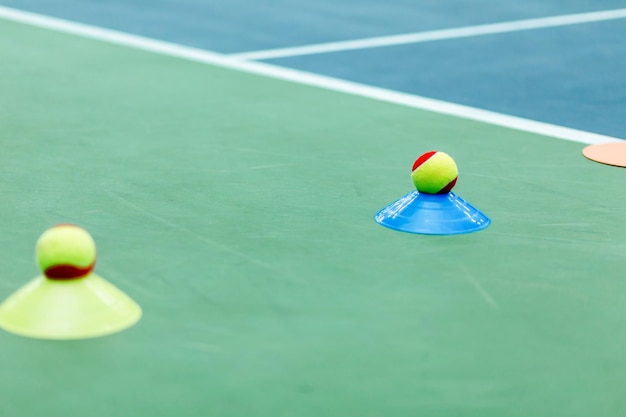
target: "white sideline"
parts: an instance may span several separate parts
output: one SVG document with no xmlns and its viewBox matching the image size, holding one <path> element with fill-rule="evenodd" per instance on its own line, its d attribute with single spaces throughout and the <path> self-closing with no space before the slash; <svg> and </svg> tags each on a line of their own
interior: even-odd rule
<svg viewBox="0 0 626 417">
<path fill-rule="evenodd" d="M 561 139 L 588 144 L 594 144 L 621 141 L 617 138 L 526 119 L 433 99 L 370 86 L 258 62 L 240 61 L 221 54 L 111 30 L 22 11 L 0 6 L 0 18 L 34 26 L 137 49 L 208 64 L 273 78 L 369 98 L 386 102 L 435 112 Z"/>
<path fill-rule="evenodd" d="M 621 9 L 546 17 L 464 27 L 419 32 L 404 34 L 316 44 L 293 47 L 244 52 L 228 55 L 232 58 L 242 60 L 260 60 L 335 52 L 407 44 L 471 37 L 485 35 L 538 29 L 626 18 L 626 9 Z"/>
</svg>

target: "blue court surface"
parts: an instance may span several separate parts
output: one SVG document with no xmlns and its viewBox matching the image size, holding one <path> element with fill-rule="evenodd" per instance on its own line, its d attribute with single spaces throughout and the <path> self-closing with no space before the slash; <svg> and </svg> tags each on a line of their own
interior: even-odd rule
<svg viewBox="0 0 626 417">
<path fill-rule="evenodd" d="M 626 86 L 622 69 L 626 64 L 626 21 L 623 16 L 568 25 L 408 44 L 268 59 L 270 63 L 375 86 L 615 137 L 626 138 L 626 105 Z M 258 2 L 242 0 L 225 2 L 209 1 L 95 1 L 61 0 L 48 1 L 26 0 L 14 1 L 4 0 L 2 5 L 226 54 L 251 52 L 315 44 L 394 35 L 555 16 L 615 10 L 623 12 L 621 1 L 531 1 L 515 4 L 493 0 L 467 1 L 393 1 L 389 2 L 357 1 L 333 2 L 281 1 Z"/>
</svg>

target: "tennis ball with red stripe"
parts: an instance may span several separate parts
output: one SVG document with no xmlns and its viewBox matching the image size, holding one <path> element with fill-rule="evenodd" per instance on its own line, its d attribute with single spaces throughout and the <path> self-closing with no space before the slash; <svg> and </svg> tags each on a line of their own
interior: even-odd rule
<svg viewBox="0 0 626 417">
<path fill-rule="evenodd" d="M 411 177 L 418 191 L 430 194 L 444 194 L 450 192 L 456 183 L 458 176 L 458 169 L 454 160 L 447 153 L 436 151 L 431 151 L 423 154 L 414 162 Z"/>
<path fill-rule="evenodd" d="M 37 242 L 36 249 L 36 256 L 37 262 L 46 277 L 53 280 L 70 280 L 84 277 L 90 274 L 94 268 L 96 260 L 96 248 L 94 240 L 87 231 L 77 226 L 69 224 L 60 224 L 49 229 L 41 235 Z"/>
</svg>

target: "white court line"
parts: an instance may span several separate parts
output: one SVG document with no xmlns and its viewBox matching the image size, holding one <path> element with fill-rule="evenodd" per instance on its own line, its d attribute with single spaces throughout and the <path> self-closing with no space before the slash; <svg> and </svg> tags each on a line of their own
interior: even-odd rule
<svg viewBox="0 0 626 417">
<path fill-rule="evenodd" d="M 370 86 L 305 72 L 258 62 L 240 61 L 221 54 L 101 28 L 17 10 L 0 6 L 0 18 L 83 37 L 151 52 L 273 78 L 345 93 L 409 107 L 416 108 L 533 133 L 588 144 L 595 144 L 618 141 L 621 139 L 507 115 L 433 99 Z"/>
<path fill-rule="evenodd" d="M 513 21 L 499 23 L 420 32 L 388 36 L 367 38 L 354 40 L 324 43 L 294 47 L 264 50 L 230 54 L 230 57 L 241 60 L 259 60 L 316 54 L 378 47 L 462 38 L 493 34 L 539 29 L 626 18 L 626 8 L 605 11 L 582 13 Z"/>
</svg>

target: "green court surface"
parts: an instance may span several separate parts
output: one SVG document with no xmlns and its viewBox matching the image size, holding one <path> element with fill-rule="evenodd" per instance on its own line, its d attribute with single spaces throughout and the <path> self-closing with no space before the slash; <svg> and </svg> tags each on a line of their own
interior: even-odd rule
<svg viewBox="0 0 626 417">
<path fill-rule="evenodd" d="M 92 233 L 99 247 L 98 273 L 131 295 L 145 310 L 141 323 L 125 332 L 104 338 L 66 342 L 40 341 L 0 332 L 0 416 L 83 416 L 264 416 L 626 416 L 626 302 L 626 247 L 624 171 L 588 161 L 580 154 L 583 145 L 93 41 L 0 21 L 0 127 L 2 178 L 0 215 L 2 219 L 0 292 L 3 298 L 36 275 L 33 247 L 41 231 L 59 222 L 79 223 Z M 475 234 L 436 237 L 398 233 L 377 225 L 372 218 L 376 211 L 411 190 L 410 167 L 418 154 L 436 148 L 454 156 L 461 171 L 456 192 L 491 217 L 492 226 Z"/>
</svg>

